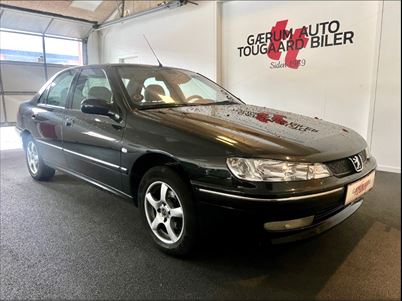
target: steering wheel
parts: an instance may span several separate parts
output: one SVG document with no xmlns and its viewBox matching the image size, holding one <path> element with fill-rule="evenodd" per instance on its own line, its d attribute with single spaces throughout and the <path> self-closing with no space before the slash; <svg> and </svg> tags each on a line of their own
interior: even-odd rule
<svg viewBox="0 0 402 301">
<path fill-rule="evenodd" d="M 193 95 L 191 96 L 186 99 L 187 101 L 187 103 L 195 103 L 200 100 L 203 100 L 203 97 L 199 95 Z"/>
</svg>

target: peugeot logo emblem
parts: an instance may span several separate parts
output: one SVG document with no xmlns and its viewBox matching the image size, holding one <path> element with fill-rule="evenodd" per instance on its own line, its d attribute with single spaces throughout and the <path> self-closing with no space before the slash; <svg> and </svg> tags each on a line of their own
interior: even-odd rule
<svg viewBox="0 0 402 301">
<path fill-rule="evenodd" d="M 360 172 L 363 168 L 363 163 L 362 159 L 360 155 L 356 155 L 348 158 L 352 163 L 356 172 Z"/>
</svg>

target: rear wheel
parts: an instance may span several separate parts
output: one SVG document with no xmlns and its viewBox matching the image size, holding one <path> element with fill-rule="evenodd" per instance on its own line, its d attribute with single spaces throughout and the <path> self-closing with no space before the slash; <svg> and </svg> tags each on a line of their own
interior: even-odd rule
<svg viewBox="0 0 402 301">
<path fill-rule="evenodd" d="M 150 169 L 144 176 L 140 184 L 139 193 L 139 205 L 144 221 L 146 227 L 157 246 L 164 252 L 175 255 L 186 255 L 190 253 L 195 244 L 197 235 L 195 207 L 191 192 L 188 186 L 175 171 L 168 167 L 161 166 Z"/>
<path fill-rule="evenodd" d="M 36 180 L 48 180 L 52 178 L 55 174 L 55 170 L 49 167 L 44 163 L 42 158 L 38 150 L 37 144 L 34 139 L 30 135 L 26 139 L 26 145 L 25 149 L 27 166 L 28 166 L 28 170 L 31 176 Z"/>
</svg>

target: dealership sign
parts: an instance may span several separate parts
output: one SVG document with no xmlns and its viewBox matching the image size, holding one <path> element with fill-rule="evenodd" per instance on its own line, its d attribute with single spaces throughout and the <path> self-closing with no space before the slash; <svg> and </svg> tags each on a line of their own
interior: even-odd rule
<svg viewBox="0 0 402 301">
<path fill-rule="evenodd" d="M 288 20 L 277 21 L 275 26 L 272 27 L 271 31 L 257 34 L 250 34 L 247 38 L 246 45 L 238 47 L 240 57 L 246 57 L 260 55 L 266 55 L 268 59 L 274 60 L 278 62 L 271 62 L 271 68 L 282 68 L 286 67 L 296 69 L 306 64 L 305 59 L 298 59 L 299 51 L 308 48 L 320 48 L 353 44 L 354 31 L 341 31 L 340 21 L 336 20 L 318 23 L 313 25 L 303 26 L 299 28 L 292 28 L 286 29 Z M 283 52 L 286 52 L 285 59 L 283 63 L 279 61 Z"/>
</svg>

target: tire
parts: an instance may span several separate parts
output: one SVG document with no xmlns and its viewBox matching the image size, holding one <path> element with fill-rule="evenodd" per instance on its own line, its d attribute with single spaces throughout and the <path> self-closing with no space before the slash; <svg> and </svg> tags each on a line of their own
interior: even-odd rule
<svg viewBox="0 0 402 301">
<path fill-rule="evenodd" d="M 139 188 L 138 202 L 144 224 L 158 248 L 171 255 L 180 256 L 188 255 L 193 251 L 198 237 L 197 230 L 197 219 L 195 205 L 190 187 L 186 184 L 174 170 L 165 166 L 152 167 L 142 178 Z"/>
<path fill-rule="evenodd" d="M 42 181 L 46 181 L 50 179 L 54 176 L 55 172 L 53 168 L 48 167 L 43 161 L 38 149 L 36 141 L 31 136 L 26 137 L 25 150 L 25 154 L 28 170 L 30 174 L 35 180 Z"/>
</svg>

